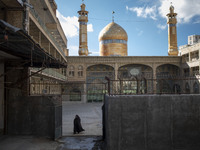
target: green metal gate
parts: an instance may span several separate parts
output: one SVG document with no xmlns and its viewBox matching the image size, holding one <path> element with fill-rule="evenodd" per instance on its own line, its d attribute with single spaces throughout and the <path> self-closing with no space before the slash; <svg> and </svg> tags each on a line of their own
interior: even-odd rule
<svg viewBox="0 0 200 150">
<path fill-rule="evenodd" d="M 90 102 L 102 102 L 104 99 L 104 94 L 108 93 L 107 92 L 106 87 L 106 83 L 88 83 L 87 86 L 87 101 Z"/>
</svg>

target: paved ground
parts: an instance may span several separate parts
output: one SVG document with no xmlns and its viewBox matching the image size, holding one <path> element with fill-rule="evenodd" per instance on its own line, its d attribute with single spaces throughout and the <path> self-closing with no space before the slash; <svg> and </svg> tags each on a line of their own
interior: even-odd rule
<svg viewBox="0 0 200 150">
<path fill-rule="evenodd" d="M 44 137 L 24 136 L 0 136 L 0 150 L 103 150 L 102 145 L 103 145 L 101 134 L 102 136 L 102 112 L 101 108 L 103 104 L 101 103 L 91 103 L 83 104 L 79 103 L 63 102 L 63 134 L 64 136 L 56 141 L 53 141 Z M 83 127 L 86 131 L 80 134 L 73 134 L 73 120 L 76 114 L 78 114 L 81 118 L 81 122 Z"/>
<path fill-rule="evenodd" d="M 102 135 L 102 111 L 101 106 L 102 108 L 103 103 L 86 103 L 68 102 L 64 101 L 63 104 L 63 136 L 81 136 L 88 135 L 93 135 L 97 136 Z M 76 114 L 80 116 L 81 120 L 82 127 L 86 130 L 78 135 L 76 134 L 74 135 L 73 132 L 73 121 Z"/>
<path fill-rule="evenodd" d="M 56 150 L 58 146 L 59 148 L 59 143 L 55 141 L 50 140 L 45 138 L 40 137 L 26 136 L 9 136 L 5 135 L 7 136 L 0 136 L 0 150 Z"/>
<path fill-rule="evenodd" d="M 49 139 L 43 137 L 25 136 L 0 136 L 0 150 L 103 150 L 103 144 L 102 137 L 94 136 L 86 136 L 80 137 L 82 136 L 74 137 L 61 137 L 63 138 L 56 140 L 58 141 L 53 141 Z"/>
<path fill-rule="evenodd" d="M 58 141 L 60 142 L 58 143 L 62 143 L 64 144 L 60 144 L 60 146 L 55 150 L 103 150 L 103 144 L 102 137 L 94 136 L 86 137 L 88 136 L 82 136 L 84 137 L 78 136 L 80 137 L 64 137 Z"/>
</svg>

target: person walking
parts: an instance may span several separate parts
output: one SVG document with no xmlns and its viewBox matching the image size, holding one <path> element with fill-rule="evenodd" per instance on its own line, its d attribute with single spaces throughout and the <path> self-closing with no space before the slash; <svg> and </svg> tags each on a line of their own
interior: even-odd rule
<svg viewBox="0 0 200 150">
<path fill-rule="evenodd" d="M 77 115 L 76 114 L 74 121 L 74 134 L 78 133 L 78 134 L 83 131 L 86 131 L 82 128 L 81 121 L 81 120 L 79 116 Z"/>
</svg>

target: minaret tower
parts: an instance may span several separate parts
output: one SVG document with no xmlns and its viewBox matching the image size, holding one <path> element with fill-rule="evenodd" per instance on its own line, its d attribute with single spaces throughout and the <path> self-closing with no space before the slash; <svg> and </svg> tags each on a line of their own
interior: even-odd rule
<svg viewBox="0 0 200 150">
<path fill-rule="evenodd" d="M 174 13 L 174 7 L 171 5 L 169 9 L 170 11 L 171 12 L 167 14 L 168 20 L 167 19 L 168 29 L 168 55 L 171 56 L 178 56 L 177 38 L 177 28 L 176 30 L 177 18 L 176 20 L 177 13 Z"/>
<path fill-rule="evenodd" d="M 81 9 L 82 10 L 78 11 L 79 17 L 79 21 L 78 19 L 79 23 L 79 56 L 87 56 L 88 54 L 87 38 L 87 29 L 88 15 L 88 11 L 85 10 L 86 5 L 85 7 L 84 1 L 81 5 Z"/>
</svg>

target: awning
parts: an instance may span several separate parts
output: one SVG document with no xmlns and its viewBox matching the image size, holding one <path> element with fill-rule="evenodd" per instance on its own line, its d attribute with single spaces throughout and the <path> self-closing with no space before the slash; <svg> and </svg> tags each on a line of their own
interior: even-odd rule
<svg viewBox="0 0 200 150">
<path fill-rule="evenodd" d="M 0 20 L 0 51 L 3 51 L 14 56 L 20 57 L 21 58 L 26 61 L 29 61 L 29 63 L 27 63 L 28 66 L 33 67 L 37 67 L 56 68 L 62 68 L 67 67 L 67 63 L 66 62 L 62 62 L 58 59 L 49 54 L 50 53 L 45 52 L 45 50 L 41 48 L 39 44 L 35 43 L 29 35 L 24 31 L 11 25 L 8 23 L 2 20 Z"/>
</svg>

